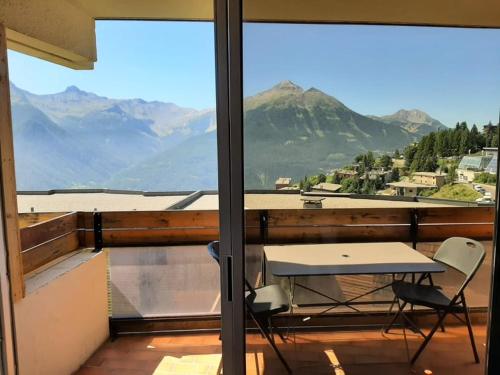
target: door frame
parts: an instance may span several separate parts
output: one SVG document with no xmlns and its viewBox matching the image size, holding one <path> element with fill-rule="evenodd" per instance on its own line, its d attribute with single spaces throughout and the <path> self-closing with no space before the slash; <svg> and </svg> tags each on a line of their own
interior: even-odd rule
<svg viewBox="0 0 500 375">
<path fill-rule="evenodd" d="M 219 208 L 220 226 L 221 304 L 222 350 L 224 372 L 233 375 L 244 375 L 246 371 L 245 325 L 244 286 L 245 263 L 244 256 L 244 205 L 243 152 L 243 116 L 242 63 L 242 19 L 241 0 L 214 0 L 216 61 L 217 129 Z"/>
</svg>

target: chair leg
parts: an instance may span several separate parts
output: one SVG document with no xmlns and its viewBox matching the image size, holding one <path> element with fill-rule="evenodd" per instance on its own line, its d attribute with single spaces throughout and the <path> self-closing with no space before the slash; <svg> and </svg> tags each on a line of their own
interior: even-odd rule
<svg viewBox="0 0 500 375">
<path fill-rule="evenodd" d="M 268 321 L 269 333 L 271 338 L 274 343 L 275 341 L 273 329 L 272 318 L 270 317 L 269 316 Z"/>
<path fill-rule="evenodd" d="M 290 367 L 286 361 L 277 347 L 274 341 L 270 336 L 266 329 L 265 328 L 258 319 L 257 319 L 250 313 L 251 316 L 254 321 L 259 329 L 262 335 L 264 335 L 268 342 L 269 342 L 275 353 L 278 357 L 289 374 L 293 373 Z"/>
<path fill-rule="evenodd" d="M 430 341 L 433 336 L 444 320 L 448 312 L 449 311 L 444 311 L 442 315 L 440 315 L 440 317 L 438 321 L 432 329 L 430 333 L 425 337 L 424 341 L 419 348 L 412 358 L 410 362 L 413 365 L 427 345 Z"/>
<path fill-rule="evenodd" d="M 396 321 L 399 316 L 402 312 L 404 308 L 407 304 L 407 302 L 405 302 L 401 305 L 400 306 L 398 301 L 398 303 L 399 307 L 397 312 L 395 314 L 391 321 L 387 327 L 384 331 L 386 333 L 388 333 Z"/>
<path fill-rule="evenodd" d="M 286 343 L 285 336 L 284 338 L 282 331 L 281 333 L 281 328 L 274 324 L 272 320 L 271 321 L 270 323 L 271 325 L 274 333 L 275 331 L 279 337 L 282 341 L 284 343 Z"/>
<path fill-rule="evenodd" d="M 468 308 L 465 301 L 465 296 L 463 295 L 461 296 L 462 300 L 462 304 L 464 309 L 464 313 L 470 339 L 471 344 L 473 351 L 475 362 L 479 364 L 480 360 L 477 350 L 474 337 L 471 323 L 469 315 Z"/>
<path fill-rule="evenodd" d="M 401 314 L 405 322 L 405 326 L 411 329 L 413 332 L 418 333 L 425 339 L 426 336 L 420 328 L 411 320 L 409 316 L 406 315 L 404 311 L 402 311 Z"/>
<path fill-rule="evenodd" d="M 444 334 L 445 331 L 444 322 L 445 321 L 441 322 L 440 326 L 441 330 Z M 438 310 L 436 310 L 436 313 L 438 317 L 439 320 L 440 317 L 440 311 Z"/>
</svg>

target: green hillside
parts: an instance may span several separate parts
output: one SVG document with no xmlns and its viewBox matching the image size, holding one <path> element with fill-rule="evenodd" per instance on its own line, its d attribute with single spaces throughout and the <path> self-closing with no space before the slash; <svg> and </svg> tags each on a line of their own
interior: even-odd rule
<svg viewBox="0 0 500 375">
<path fill-rule="evenodd" d="M 467 201 L 474 201 L 477 199 L 482 197 L 482 195 L 474 190 L 468 185 L 464 184 L 450 184 L 444 186 L 436 193 L 431 196 L 433 198 L 437 198 L 454 200 Z"/>
<path fill-rule="evenodd" d="M 317 174 L 349 163 L 356 155 L 370 151 L 381 153 L 403 147 L 417 140 L 418 136 L 400 127 L 389 124 L 359 114 L 351 110 L 338 100 L 314 88 L 304 90 L 291 82 L 286 81 L 279 84 L 269 90 L 245 100 L 244 136 L 245 140 L 245 183 L 247 188 L 271 188 L 278 176 L 286 176 L 296 181 L 306 175 Z"/>
</svg>

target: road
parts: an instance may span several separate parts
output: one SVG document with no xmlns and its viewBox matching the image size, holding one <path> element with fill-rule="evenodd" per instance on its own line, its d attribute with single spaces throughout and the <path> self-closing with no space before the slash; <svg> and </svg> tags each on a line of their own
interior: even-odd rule
<svg viewBox="0 0 500 375">
<path fill-rule="evenodd" d="M 495 199 L 496 195 L 496 186 L 492 185 L 484 184 L 479 184 L 486 192 L 490 192 L 491 194 L 492 199 Z"/>
</svg>

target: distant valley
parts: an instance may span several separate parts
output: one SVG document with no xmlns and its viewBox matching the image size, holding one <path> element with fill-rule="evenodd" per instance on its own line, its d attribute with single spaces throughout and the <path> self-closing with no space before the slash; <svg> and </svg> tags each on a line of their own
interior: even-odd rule
<svg viewBox="0 0 500 375">
<path fill-rule="evenodd" d="M 71 86 L 61 93 L 42 95 L 33 94 L 11 84 L 11 95 L 15 145 L 16 174 L 18 190 L 41 190 L 71 188 L 105 188 L 158 191 L 217 189 L 217 173 L 216 118 L 214 109 L 196 110 L 158 101 L 148 102 L 141 99 L 109 99 Z M 352 160 L 354 155 L 370 150 L 378 153 L 391 152 L 417 140 L 424 135 L 445 126 L 420 110 L 401 110 L 392 115 L 379 117 L 362 115 L 353 111 L 336 99 L 314 88 L 305 90 L 289 81 L 284 81 L 266 91 L 245 99 L 244 105 L 245 167 L 245 184 L 247 189 L 273 188 L 275 179 L 281 175 L 297 179 L 341 166 Z"/>
</svg>

